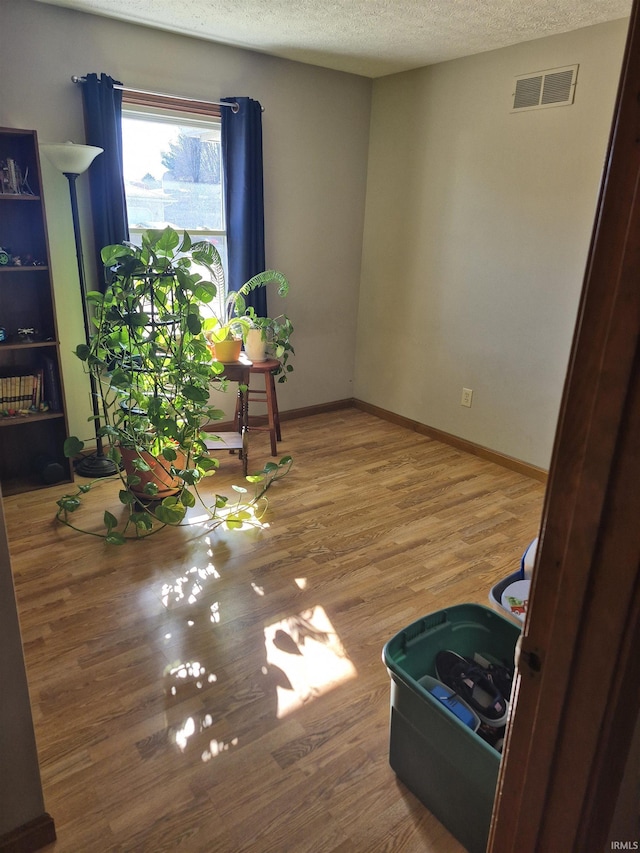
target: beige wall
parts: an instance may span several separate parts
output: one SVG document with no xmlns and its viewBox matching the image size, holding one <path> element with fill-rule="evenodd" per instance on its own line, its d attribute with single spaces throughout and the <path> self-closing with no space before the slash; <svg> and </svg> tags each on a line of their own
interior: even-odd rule
<svg viewBox="0 0 640 853">
<path fill-rule="evenodd" d="M 37 129 L 41 141 L 84 140 L 80 91 L 70 81 L 70 75 L 102 70 L 132 86 L 208 99 L 247 94 L 265 105 L 264 127 L 267 264 L 283 270 L 293 283 L 285 308 L 295 323 L 296 373 L 278 392 L 283 411 L 354 397 L 542 467 L 548 465 L 609 128 L 627 23 L 620 21 L 373 81 L 25 0 L 3 0 L 0 125 Z M 83 336 L 67 181 L 43 160 L 44 183 L 71 431 L 88 438 L 88 385 L 71 351 Z M 575 105 L 513 115 L 509 111 L 514 75 L 580 63 Z M 87 176 L 78 182 L 86 254 L 89 248 Z M 462 386 L 475 391 L 472 409 L 459 406 Z M 391 339 L 392 355 L 382 348 Z"/>
<path fill-rule="evenodd" d="M 374 86 L 354 395 L 370 403 L 542 467 L 548 466 L 607 142 L 628 22 L 618 21 L 377 80 Z M 575 105 L 510 114 L 514 76 L 579 63 Z M 474 389 L 472 409 L 460 407 L 462 387 Z"/>
<path fill-rule="evenodd" d="M 267 265 L 283 270 L 293 284 L 285 306 L 295 325 L 296 370 L 288 384 L 278 387 L 280 407 L 285 410 L 351 397 L 363 223 L 371 86 L 370 80 L 128 24 L 26 0 L 2 0 L 2 25 L 0 125 L 37 129 L 40 142 L 84 141 L 81 93 L 69 77 L 93 71 L 107 73 L 133 87 L 214 100 L 222 96 L 247 95 L 263 103 Z M 43 159 L 42 168 L 71 432 L 90 437 L 88 385 L 71 351 L 83 336 L 82 322 L 67 181 Z M 88 204 L 87 175 L 77 181 L 82 215 Z M 86 256 L 90 240 L 83 215 Z"/>
</svg>

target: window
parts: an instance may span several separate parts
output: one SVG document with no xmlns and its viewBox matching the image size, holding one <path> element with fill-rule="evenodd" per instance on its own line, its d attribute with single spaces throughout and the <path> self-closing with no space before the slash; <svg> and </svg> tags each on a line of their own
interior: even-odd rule
<svg viewBox="0 0 640 853">
<path fill-rule="evenodd" d="M 216 246 L 226 270 L 226 234 L 223 199 L 223 179 L 220 134 L 220 116 L 211 113 L 215 109 L 208 105 L 206 114 L 168 107 L 161 98 L 151 103 L 129 103 L 124 96 L 122 110 L 123 154 L 124 178 L 130 236 L 132 242 L 139 243 L 141 233 L 150 228 L 161 229 L 169 225 L 178 231 L 186 230 L 195 239 L 209 240 Z M 225 294 L 217 294 L 221 301 Z"/>
</svg>

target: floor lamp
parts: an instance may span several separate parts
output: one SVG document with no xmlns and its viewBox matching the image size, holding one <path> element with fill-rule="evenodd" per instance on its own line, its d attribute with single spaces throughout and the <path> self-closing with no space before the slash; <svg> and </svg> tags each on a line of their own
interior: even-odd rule
<svg viewBox="0 0 640 853">
<path fill-rule="evenodd" d="M 91 332 L 91 323 L 89 309 L 86 298 L 87 294 L 76 188 L 76 181 L 79 175 L 85 172 L 96 157 L 103 152 L 102 148 L 68 142 L 57 144 L 44 144 L 39 146 L 54 166 L 68 178 L 78 271 L 83 311 L 83 315 L 86 343 L 89 344 Z M 96 442 L 96 453 L 83 457 L 76 466 L 76 472 L 82 476 L 97 478 L 112 476 L 118 472 L 118 466 L 104 455 L 102 437 L 99 433 L 100 419 L 97 384 L 95 376 L 90 372 L 91 395 Z"/>
</svg>

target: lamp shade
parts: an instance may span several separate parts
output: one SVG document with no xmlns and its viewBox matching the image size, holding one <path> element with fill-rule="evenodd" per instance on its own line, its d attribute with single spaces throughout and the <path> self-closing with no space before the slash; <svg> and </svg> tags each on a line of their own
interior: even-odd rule
<svg viewBox="0 0 640 853">
<path fill-rule="evenodd" d="M 42 144 L 40 148 L 54 166 L 64 174 L 80 174 L 86 171 L 94 160 L 104 149 L 94 146 L 79 144 L 68 141 L 64 143 Z"/>
</svg>

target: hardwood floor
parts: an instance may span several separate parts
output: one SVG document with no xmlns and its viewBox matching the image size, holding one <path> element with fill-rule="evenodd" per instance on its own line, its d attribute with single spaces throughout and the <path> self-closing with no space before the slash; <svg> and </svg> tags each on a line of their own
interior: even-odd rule
<svg viewBox="0 0 640 853">
<path fill-rule="evenodd" d="M 284 423 L 281 450 L 295 457 L 293 471 L 269 492 L 268 526 L 258 530 L 209 532 L 199 526 L 165 530 L 147 540 L 118 547 L 76 533 L 53 521 L 56 499 L 69 488 L 60 486 L 4 500 L 47 810 L 55 820 L 59 840 L 47 850 L 63 853 L 202 851 L 206 853 L 373 853 L 391 851 L 452 853 L 463 849 L 395 776 L 388 763 L 389 678 L 380 655 L 386 641 L 415 618 L 463 600 L 486 604 L 491 585 L 517 568 L 521 554 L 538 529 L 545 486 L 524 476 L 351 408 Z M 219 491 L 241 481 L 239 460 L 226 455 L 211 484 Z M 251 434 L 252 469 L 269 459 L 268 434 Z M 117 486 L 104 483 L 88 514 L 101 515 L 109 489 L 117 508 Z"/>
</svg>

